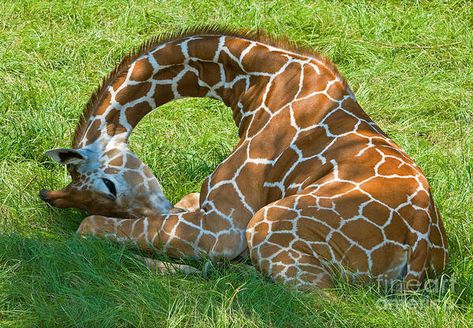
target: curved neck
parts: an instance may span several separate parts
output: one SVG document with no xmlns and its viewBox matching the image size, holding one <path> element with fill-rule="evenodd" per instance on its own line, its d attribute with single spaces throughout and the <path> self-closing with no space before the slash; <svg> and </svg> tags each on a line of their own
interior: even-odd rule
<svg viewBox="0 0 473 328">
<path fill-rule="evenodd" d="M 252 104 L 242 104 L 241 96 L 260 80 L 267 78 L 271 69 L 270 61 L 260 61 L 261 54 L 248 54 L 248 50 L 256 47 L 256 42 L 236 37 L 207 35 L 189 37 L 164 43 L 138 57 L 120 74 L 113 79 L 105 89 L 97 96 L 99 100 L 93 109 L 88 120 L 85 120 L 86 127 L 77 146 L 83 147 L 99 141 L 104 147 L 110 143 L 119 144 L 127 141 L 133 129 L 144 116 L 157 107 L 173 100 L 188 97 L 207 97 L 219 99 L 232 108 L 234 120 L 241 130 L 242 122 Z"/>
</svg>

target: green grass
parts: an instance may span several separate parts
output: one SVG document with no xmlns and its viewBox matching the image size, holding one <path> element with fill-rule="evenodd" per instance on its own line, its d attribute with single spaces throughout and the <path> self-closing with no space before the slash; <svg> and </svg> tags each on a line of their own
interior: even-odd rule
<svg viewBox="0 0 473 328">
<path fill-rule="evenodd" d="M 219 0 L 141 1 L 17 1 L 0 0 L 0 326 L 89 327 L 163 326 L 240 327 L 306 327 L 329 326 L 354 327 L 414 327 L 473 326 L 473 4 L 468 1 L 344 2 Z M 77 239 L 74 232 L 85 213 L 49 208 L 36 195 L 40 188 L 62 188 L 69 179 L 66 171 L 43 156 L 44 150 L 69 145 L 76 122 L 89 96 L 100 81 L 128 51 L 155 34 L 204 23 L 251 29 L 262 28 L 274 35 L 288 37 L 333 59 L 347 79 L 362 106 L 388 134 L 412 156 L 426 173 L 448 233 L 452 261 L 446 273 L 455 280 L 454 287 L 439 293 L 429 290 L 413 294 L 393 295 L 369 286 L 359 287 L 341 285 L 331 293 L 297 293 L 271 282 L 241 265 L 214 266 L 207 277 L 175 275 L 157 276 L 132 259 L 133 252 L 108 241 Z M 229 110 L 217 102 L 204 99 L 189 99 L 169 104 L 145 118 L 133 136 L 131 145 L 157 175 L 171 201 L 176 201 L 186 193 L 199 190 L 200 183 L 231 150 L 237 138 Z"/>
</svg>

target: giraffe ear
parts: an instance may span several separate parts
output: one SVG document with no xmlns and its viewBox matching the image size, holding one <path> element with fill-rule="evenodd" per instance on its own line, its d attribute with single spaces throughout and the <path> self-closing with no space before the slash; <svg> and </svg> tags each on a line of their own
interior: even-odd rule
<svg viewBox="0 0 473 328">
<path fill-rule="evenodd" d="M 88 159 L 85 154 L 79 150 L 76 149 L 60 148 L 49 150 L 45 152 L 45 155 L 49 157 L 57 162 L 65 165 L 69 164 L 76 165 L 83 163 Z"/>
</svg>

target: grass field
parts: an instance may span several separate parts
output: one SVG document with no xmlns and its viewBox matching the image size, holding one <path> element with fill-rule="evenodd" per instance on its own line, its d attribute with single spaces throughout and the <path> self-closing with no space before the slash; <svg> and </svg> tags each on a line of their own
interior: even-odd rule
<svg viewBox="0 0 473 328">
<path fill-rule="evenodd" d="M 362 1 L 253 1 L 247 0 L 111 1 L 44 1 L 0 0 L 0 327 L 119 327 L 138 326 L 265 327 L 332 327 L 414 327 L 473 326 L 473 3 L 468 1 L 407 1 L 402 3 Z M 333 60 L 347 79 L 362 106 L 386 132 L 414 158 L 427 175 L 449 237 L 451 261 L 444 279 L 449 287 L 440 292 L 429 289 L 410 294 L 391 294 L 371 286 L 355 287 L 341 285 L 329 294 L 310 293 L 300 294 L 273 283 L 241 265 L 216 266 L 210 269 L 208 277 L 176 275 L 157 276 L 132 259 L 132 251 L 106 241 L 77 239 L 74 232 L 85 213 L 49 208 L 36 196 L 40 188 L 61 188 L 70 180 L 66 171 L 43 156 L 45 150 L 69 145 L 76 122 L 89 96 L 101 80 L 125 54 L 148 38 L 160 33 L 201 24 L 209 24 L 250 29 L 262 28 L 277 36 L 285 36 L 305 46 L 316 49 Z M 205 99 L 187 99 L 166 105 L 145 118 L 132 137 L 132 147 L 155 172 L 173 203 L 186 193 L 198 190 L 202 181 L 231 150 L 236 140 L 236 131 L 229 111 L 220 103 Z"/>
</svg>

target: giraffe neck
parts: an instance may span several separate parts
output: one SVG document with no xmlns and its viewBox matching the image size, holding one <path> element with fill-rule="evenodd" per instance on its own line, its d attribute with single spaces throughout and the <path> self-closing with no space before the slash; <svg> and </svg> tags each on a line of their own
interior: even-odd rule
<svg viewBox="0 0 473 328">
<path fill-rule="evenodd" d="M 78 147 L 83 147 L 98 143 L 103 150 L 113 148 L 122 143 L 126 143 L 133 129 L 143 117 L 157 107 L 173 100 L 188 97 L 208 97 L 221 100 L 233 110 L 236 123 L 239 124 L 242 116 L 242 105 L 238 100 L 240 96 L 249 86 L 249 76 L 235 63 L 230 58 L 234 56 L 245 57 L 236 50 L 222 47 L 225 37 L 211 36 L 194 36 L 162 44 L 132 61 L 122 73 L 116 75 L 101 92 L 90 116 L 85 122 L 86 126 L 80 138 L 76 143 Z M 235 39 L 233 49 L 237 45 Z"/>
<path fill-rule="evenodd" d="M 75 142 L 80 147 L 97 144 L 102 148 L 112 148 L 121 143 L 126 143 L 133 129 L 145 115 L 157 107 L 173 100 L 188 97 L 209 97 L 223 101 L 232 110 L 234 120 L 239 129 L 240 138 L 244 135 L 251 125 L 255 130 L 255 121 L 262 125 L 269 119 L 260 114 L 257 120 L 253 120 L 258 109 L 263 109 L 266 113 L 275 111 L 274 104 L 268 105 L 270 99 L 278 98 L 276 102 L 281 106 L 290 102 L 292 94 L 288 89 L 297 89 L 299 80 L 274 81 L 276 76 L 284 74 L 290 76 L 287 72 L 301 69 L 300 63 L 318 60 L 302 56 L 240 37 L 209 35 L 197 35 L 166 42 L 139 56 L 109 81 L 106 88 L 102 88 L 88 118 L 78 130 L 82 131 Z M 273 85 L 270 91 L 268 85 Z"/>
</svg>

